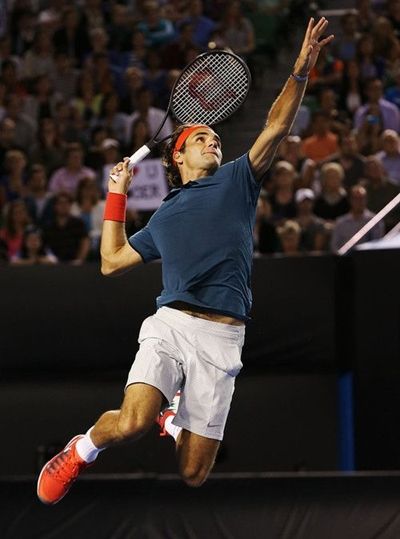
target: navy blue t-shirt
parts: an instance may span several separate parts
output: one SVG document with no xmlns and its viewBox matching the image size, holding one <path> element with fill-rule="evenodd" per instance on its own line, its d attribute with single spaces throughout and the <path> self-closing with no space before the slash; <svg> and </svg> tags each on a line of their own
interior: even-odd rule
<svg viewBox="0 0 400 539">
<path fill-rule="evenodd" d="M 247 153 L 239 158 L 220 167 L 214 174 L 186 184 L 171 191 L 149 221 L 147 226 L 129 238 L 129 243 L 142 257 L 145 262 L 162 258 L 163 291 L 157 300 L 157 307 L 165 306 L 175 301 L 181 301 L 244 320 L 248 320 L 252 302 L 251 287 L 251 272 L 253 249 L 253 231 L 257 201 L 261 185 L 254 179 Z"/>
</svg>

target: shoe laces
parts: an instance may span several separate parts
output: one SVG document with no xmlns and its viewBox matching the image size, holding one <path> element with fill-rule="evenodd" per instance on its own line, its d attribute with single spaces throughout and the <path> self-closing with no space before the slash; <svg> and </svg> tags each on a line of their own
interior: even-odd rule
<svg viewBox="0 0 400 539">
<path fill-rule="evenodd" d="M 55 458 L 51 466 L 50 471 L 56 479 L 60 481 L 65 485 L 70 483 L 74 481 L 77 477 L 84 463 L 79 463 L 74 457 L 72 449 L 68 449 L 68 451 L 63 452 Z"/>
</svg>

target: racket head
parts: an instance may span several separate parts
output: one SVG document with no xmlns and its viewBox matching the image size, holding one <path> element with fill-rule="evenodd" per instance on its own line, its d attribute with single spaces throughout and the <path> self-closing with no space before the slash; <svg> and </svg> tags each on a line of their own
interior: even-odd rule
<svg viewBox="0 0 400 539">
<path fill-rule="evenodd" d="M 251 76 L 248 66 L 240 57 L 230 51 L 222 50 L 213 50 L 199 55 L 191 63 L 186 66 L 175 82 L 171 93 L 169 110 L 178 122 L 182 124 L 197 124 L 214 125 L 228 118 L 243 104 L 248 94 L 251 83 Z"/>
</svg>

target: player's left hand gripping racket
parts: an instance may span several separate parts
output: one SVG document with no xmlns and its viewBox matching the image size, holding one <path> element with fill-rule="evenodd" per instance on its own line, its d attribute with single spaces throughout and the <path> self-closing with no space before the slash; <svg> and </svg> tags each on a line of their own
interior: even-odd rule
<svg viewBox="0 0 400 539">
<path fill-rule="evenodd" d="M 251 79 L 250 71 L 242 59 L 233 53 L 222 50 L 216 50 L 201 54 L 184 68 L 173 86 L 166 114 L 152 138 L 129 158 L 129 170 L 148 155 L 156 145 L 165 141 L 172 137 L 172 133 L 160 140 L 157 138 L 170 113 L 181 125 L 186 123 L 197 124 L 214 125 L 229 117 L 242 105 L 246 98 L 250 87 Z M 118 176 L 111 176 L 114 181 L 118 180 Z"/>
</svg>

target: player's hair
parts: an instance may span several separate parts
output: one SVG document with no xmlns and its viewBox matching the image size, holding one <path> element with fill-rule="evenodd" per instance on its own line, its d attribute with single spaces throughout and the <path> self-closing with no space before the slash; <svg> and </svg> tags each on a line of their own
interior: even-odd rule
<svg viewBox="0 0 400 539">
<path fill-rule="evenodd" d="M 179 187 L 182 185 L 182 181 L 179 170 L 173 158 L 173 150 L 175 146 L 177 140 L 179 136 L 186 128 L 190 127 L 191 124 L 184 124 L 177 127 L 172 137 L 165 143 L 162 156 L 162 162 L 165 168 L 167 178 L 168 182 L 171 187 Z M 184 143 L 180 151 L 184 151 L 185 147 Z"/>
</svg>

